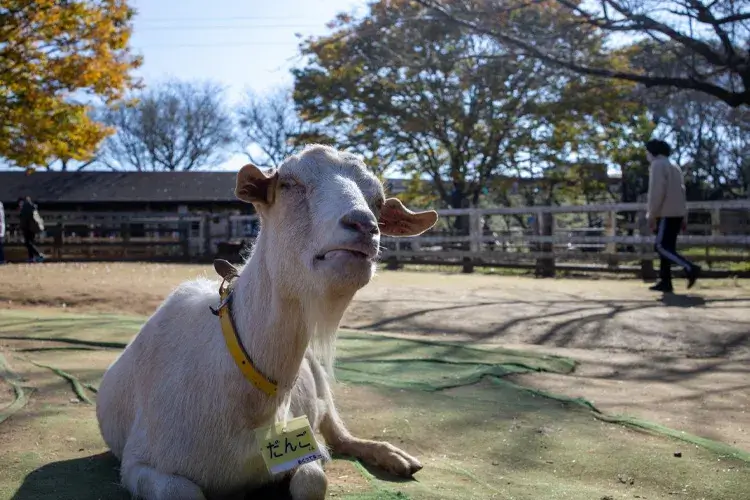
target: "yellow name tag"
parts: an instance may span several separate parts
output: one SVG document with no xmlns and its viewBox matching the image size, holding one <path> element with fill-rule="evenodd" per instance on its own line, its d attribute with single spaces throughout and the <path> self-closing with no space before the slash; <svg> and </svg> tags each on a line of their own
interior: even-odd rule
<svg viewBox="0 0 750 500">
<path fill-rule="evenodd" d="M 261 453 L 267 468 L 273 474 L 278 474 L 289 470 L 306 463 L 321 459 L 322 455 L 319 451 L 307 417 L 301 416 L 287 422 L 285 430 L 283 421 L 268 427 L 260 428 L 255 431 L 261 449 Z"/>
</svg>

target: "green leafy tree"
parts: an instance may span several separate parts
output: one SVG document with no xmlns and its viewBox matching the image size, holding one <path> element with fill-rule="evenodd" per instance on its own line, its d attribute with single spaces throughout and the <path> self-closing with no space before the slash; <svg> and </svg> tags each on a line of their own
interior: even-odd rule
<svg viewBox="0 0 750 500">
<path fill-rule="evenodd" d="M 361 147 L 411 176 L 427 176 L 443 206 L 459 208 L 477 205 L 485 187 L 494 176 L 514 163 L 515 144 L 531 141 L 537 112 L 551 96 L 546 86 L 560 77 L 531 59 L 519 58 L 486 38 L 464 34 L 458 29 L 420 17 L 424 9 L 412 2 L 381 2 L 371 3 L 369 14 L 360 20 L 341 14 L 333 24 L 334 33 L 329 36 L 307 40 L 302 47 L 308 63 L 295 71 L 295 98 L 303 118 L 314 123 L 321 135 L 336 143 Z"/>
<path fill-rule="evenodd" d="M 361 147 L 405 172 L 413 179 L 407 194 L 419 202 L 429 201 L 422 179 L 431 181 L 436 200 L 446 207 L 463 208 L 491 200 L 493 204 L 550 204 L 565 201 L 592 202 L 611 198 L 606 170 L 618 168 L 621 159 L 643 157 L 642 147 L 652 131 L 645 109 L 633 92 L 635 84 L 582 76 L 543 64 L 489 38 L 447 25 L 413 2 L 375 2 L 367 16 L 356 20 L 342 14 L 333 24 L 333 35 L 307 40 L 303 46 L 308 63 L 295 71 L 295 99 L 304 118 L 314 123 L 320 137 L 334 143 Z M 559 29 L 556 10 L 546 10 L 546 3 L 536 11 L 527 10 L 502 20 L 517 30 L 531 20 L 546 22 L 547 32 Z M 580 28 L 576 50 L 597 53 L 603 42 L 589 26 Z M 541 29 L 529 31 L 528 37 L 540 37 L 540 43 L 549 43 Z M 627 65 L 624 55 L 612 63 Z"/>
<path fill-rule="evenodd" d="M 648 109 L 641 101 L 634 84 L 624 81 L 607 81 L 600 78 L 582 77 L 569 82 L 559 101 L 564 108 L 555 114 L 555 122 L 549 124 L 550 133 L 545 143 L 550 146 L 550 151 L 560 172 L 555 172 L 566 181 L 566 189 L 571 202 L 592 203 L 610 201 L 616 194 L 609 191 L 607 170 L 619 170 L 623 175 L 636 164 L 643 165 L 645 161 L 644 143 L 651 137 L 655 127 L 651 120 Z"/>
<path fill-rule="evenodd" d="M 651 91 L 643 94 L 657 128 L 655 133 L 667 140 L 675 150 L 671 158 L 684 168 L 689 199 L 695 200 L 736 198 L 748 195 L 750 184 L 750 108 L 731 108 L 721 101 L 697 92 L 673 94 Z"/>
</svg>

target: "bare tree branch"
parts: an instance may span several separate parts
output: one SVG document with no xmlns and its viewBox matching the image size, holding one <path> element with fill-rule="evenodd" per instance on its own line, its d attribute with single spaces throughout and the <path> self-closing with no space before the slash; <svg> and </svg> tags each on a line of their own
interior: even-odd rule
<svg viewBox="0 0 750 500">
<path fill-rule="evenodd" d="M 670 87 L 686 90 L 696 90 L 715 97 L 734 107 L 750 105 L 750 52 L 746 49 L 750 41 L 750 27 L 742 23 L 750 18 L 750 13 L 726 11 L 735 7 L 733 2 L 729 7 L 723 2 L 706 2 L 699 0 L 684 0 L 679 4 L 686 10 L 662 9 L 672 13 L 676 20 L 658 19 L 646 0 L 599 0 L 598 7 L 571 0 L 555 0 L 571 17 L 565 21 L 573 27 L 576 20 L 600 31 L 605 36 L 612 33 L 625 32 L 668 41 L 674 48 L 673 57 L 684 69 L 681 74 L 670 73 L 656 59 L 641 69 L 621 69 L 605 62 L 610 53 L 603 51 L 601 60 L 578 60 L 567 44 L 545 44 L 534 38 L 521 36 L 521 28 L 497 22 L 516 0 L 467 0 L 463 2 L 449 2 L 445 0 L 416 0 L 419 4 L 448 21 L 479 34 L 491 37 L 504 45 L 518 49 L 527 55 L 581 74 L 632 81 L 650 87 Z M 687 34 L 681 30 L 692 22 L 699 22 L 701 27 Z M 577 36 L 573 31 L 555 34 L 563 39 Z M 533 5 L 522 4 L 523 9 L 539 8 Z M 715 37 L 710 37 L 709 29 L 714 32 Z"/>
<path fill-rule="evenodd" d="M 251 91 L 247 91 L 244 101 L 235 113 L 239 129 L 239 141 L 243 151 L 254 164 L 263 167 L 278 167 L 286 158 L 294 153 L 297 148 L 295 140 L 310 130 L 300 118 L 296 111 L 291 89 L 284 88 L 267 95 L 259 95 Z M 256 156 L 255 150 L 259 152 L 261 156 Z"/>
<path fill-rule="evenodd" d="M 132 169 L 141 171 L 150 170 L 186 171 L 214 167 L 223 161 L 227 149 L 234 141 L 232 118 L 225 106 L 222 88 L 209 82 L 182 82 L 173 80 L 148 89 L 136 96 L 138 102 L 131 106 L 121 105 L 115 108 L 102 110 L 100 119 L 106 124 L 115 128 L 117 132 L 105 140 L 102 147 L 100 163 L 114 170 Z"/>
</svg>

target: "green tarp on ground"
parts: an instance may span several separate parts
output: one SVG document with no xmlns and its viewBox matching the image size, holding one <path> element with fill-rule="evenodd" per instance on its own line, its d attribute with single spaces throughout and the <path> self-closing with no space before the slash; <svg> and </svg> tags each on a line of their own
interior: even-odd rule
<svg viewBox="0 0 750 500">
<path fill-rule="evenodd" d="M 365 438 L 386 440 L 420 458 L 425 468 L 411 481 L 400 481 L 341 457 L 328 466 L 331 498 L 356 499 L 591 499 L 618 498 L 747 500 L 750 496 L 750 454 L 726 445 L 632 418 L 605 415 L 588 402 L 515 385 L 505 377 L 509 374 L 531 371 L 569 373 L 576 368 L 571 359 L 500 348 L 398 338 L 365 332 L 341 331 L 338 340 L 335 397 L 343 417 L 355 434 Z M 5 378 L 8 404 L 0 408 L 8 417 L 0 428 L 0 499 L 59 499 L 128 498 L 117 485 L 117 463 L 104 451 L 92 408 L 83 398 L 95 400 L 95 390 L 103 370 L 136 331 L 143 319 L 119 316 L 0 310 L 0 346 L 5 346 L 0 374 Z M 19 399 L 16 387 L 21 389 L 24 400 Z"/>
</svg>

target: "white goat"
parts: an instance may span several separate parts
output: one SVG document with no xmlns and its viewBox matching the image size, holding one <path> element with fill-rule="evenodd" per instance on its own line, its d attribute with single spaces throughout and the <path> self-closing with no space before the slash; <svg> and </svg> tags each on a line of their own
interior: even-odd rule
<svg viewBox="0 0 750 500">
<path fill-rule="evenodd" d="M 289 490 L 293 499 L 323 499 L 328 485 L 320 460 L 304 464 L 283 475 L 272 476 L 264 466 L 255 429 L 304 414 L 334 452 L 352 456 L 401 476 L 410 476 L 422 468 L 418 460 L 390 444 L 352 437 L 336 412 L 328 380 L 332 367 L 334 334 L 353 295 L 373 278 L 381 235 L 409 236 L 420 234 L 436 224 L 437 212 L 409 212 L 397 198 L 385 199 L 382 185 L 356 156 L 325 146 L 314 145 L 287 159 L 278 170 L 267 174 L 249 163 L 237 174 L 235 194 L 241 200 L 255 205 L 263 227 L 250 257 L 234 281 L 231 311 L 238 336 L 255 366 L 267 378 L 277 383 L 278 391 L 270 397 L 248 381 L 233 360 L 222 335 L 219 319 L 208 310 L 219 305 L 218 283 L 204 279 L 183 283 L 166 299 L 104 375 L 98 392 L 97 417 L 104 440 L 121 462 L 121 483 L 135 496 L 151 499 L 203 499 L 209 496 L 240 495 L 247 490 L 291 476 Z M 327 449 L 319 445 L 327 460 Z"/>
</svg>

